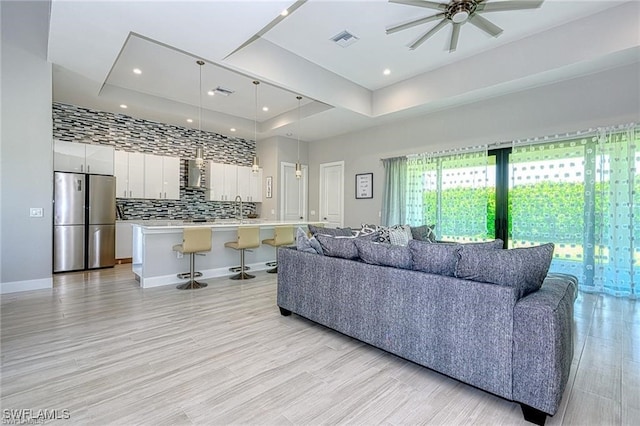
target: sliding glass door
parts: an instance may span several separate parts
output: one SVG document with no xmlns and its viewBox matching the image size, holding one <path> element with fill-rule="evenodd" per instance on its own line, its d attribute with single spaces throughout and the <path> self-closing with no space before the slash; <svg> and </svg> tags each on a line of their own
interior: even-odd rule
<svg viewBox="0 0 640 426">
<path fill-rule="evenodd" d="M 386 192 L 393 201 L 384 203 L 385 212 L 399 211 L 397 216 L 385 215 L 387 226 L 392 220 L 411 225 L 434 224 L 437 238 L 444 241 L 469 242 L 500 238 L 508 248 L 528 247 L 550 242 L 556 245 L 550 271 L 568 273 L 579 277 L 580 289 L 636 298 L 640 275 L 640 134 L 633 125 L 611 130 L 594 130 L 578 137 L 544 141 L 515 142 L 510 148 L 425 155 L 389 159 L 385 165 L 388 180 Z M 395 209 L 400 204 L 404 209 Z"/>
</svg>

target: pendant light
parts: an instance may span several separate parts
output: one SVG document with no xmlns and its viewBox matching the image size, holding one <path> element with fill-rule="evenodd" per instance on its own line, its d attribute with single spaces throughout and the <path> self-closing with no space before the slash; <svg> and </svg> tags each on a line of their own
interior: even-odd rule
<svg viewBox="0 0 640 426">
<path fill-rule="evenodd" d="M 203 156 L 202 131 L 202 76 L 202 68 L 206 62 L 199 60 L 195 62 L 199 65 L 199 115 L 198 124 L 199 140 L 199 144 L 196 148 L 196 156 L 195 161 L 197 166 L 201 167 L 204 161 Z"/>
<path fill-rule="evenodd" d="M 258 86 L 260 82 L 256 80 L 252 82 L 255 86 L 255 110 L 254 131 L 254 135 L 255 149 L 257 149 L 257 126 L 258 104 Z M 253 158 L 252 167 L 252 172 L 256 175 L 259 171 L 259 161 L 258 156 L 254 154 Z"/>
<path fill-rule="evenodd" d="M 297 161 L 295 167 L 295 177 L 299 180 L 302 176 L 302 168 L 300 162 L 300 105 L 302 97 L 300 96 L 295 97 L 298 101 L 298 115 L 297 128 L 298 126 L 297 133 Z"/>
</svg>

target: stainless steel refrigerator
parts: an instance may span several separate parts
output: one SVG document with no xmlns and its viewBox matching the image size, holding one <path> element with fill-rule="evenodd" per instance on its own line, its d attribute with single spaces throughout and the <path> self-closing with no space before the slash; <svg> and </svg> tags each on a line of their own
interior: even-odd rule
<svg viewBox="0 0 640 426">
<path fill-rule="evenodd" d="M 115 177 L 110 176 L 60 172 L 54 172 L 54 201 L 53 272 L 58 272 L 100 268 L 115 266 L 115 218 L 116 214 Z"/>
</svg>

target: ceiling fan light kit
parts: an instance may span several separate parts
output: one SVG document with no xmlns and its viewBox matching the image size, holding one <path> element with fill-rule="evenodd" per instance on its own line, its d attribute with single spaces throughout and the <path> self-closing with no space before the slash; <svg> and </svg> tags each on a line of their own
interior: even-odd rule
<svg viewBox="0 0 640 426">
<path fill-rule="evenodd" d="M 404 5 L 439 10 L 437 14 L 416 19 L 403 23 L 390 26 L 386 30 L 387 35 L 433 21 L 440 20 L 437 24 L 425 32 L 408 46 L 411 50 L 415 49 L 445 26 L 451 22 L 453 28 L 448 51 L 452 52 L 456 50 L 459 36 L 460 26 L 468 22 L 492 36 L 497 38 L 504 30 L 483 17 L 480 13 L 540 8 L 544 0 L 513 0 L 490 2 L 486 0 L 451 0 L 448 4 L 422 0 L 389 0 L 389 2 Z"/>
</svg>

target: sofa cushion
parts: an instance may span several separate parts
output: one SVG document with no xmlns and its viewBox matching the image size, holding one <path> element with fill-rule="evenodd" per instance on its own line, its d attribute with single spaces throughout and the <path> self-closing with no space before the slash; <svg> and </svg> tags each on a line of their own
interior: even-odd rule
<svg viewBox="0 0 640 426">
<path fill-rule="evenodd" d="M 329 228 L 321 227 L 310 224 L 309 223 L 308 228 L 312 235 L 316 236 L 315 235 L 319 234 L 335 236 L 353 236 L 352 228 Z"/>
<path fill-rule="evenodd" d="M 449 276 L 454 277 L 458 260 L 458 253 L 461 249 L 460 244 L 434 244 L 413 239 L 408 243 L 412 258 L 413 269 L 424 272 Z"/>
<path fill-rule="evenodd" d="M 412 260 L 411 253 L 407 246 L 393 245 L 375 242 L 364 239 L 355 239 L 354 242 L 357 248 L 359 256 L 363 261 L 370 264 L 395 267 L 397 268 L 412 269 Z"/>
<path fill-rule="evenodd" d="M 497 284 L 517 288 L 518 298 L 523 297 L 541 287 L 549 269 L 553 254 L 554 246 L 551 242 L 540 246 L 525 248 L 518 248 L 506 250 L 487 250 L 476 247 L 465 247 L 459 251 L 459 258 L 455 271 L 455 276 L 464 279 Z"/>
<path fill-rule="evenodd" d="M 440 242 L 440 244 L 457 244 L 464 248 L 468 248 L 473 249 L 471 248 L 486 249 L 503 249 L 503 240 L 499 239 L 494 239 L 496 240 L 481 242 L 464 243 L 448 242 Z"/>
<path fill-rule="evenodd" d="M 436 238 L 434 228 L 435 230 L 435 224 L 433 225 L 424 225 L 416 227 L 410 227 L 413 239 L 419 240 L 420 241 L 435 242 Z"/>
<path fill-rule="evenodd" d="M 317 254 L 323 254 L 320 244 L 315 237 L 309 238 L 306 232 L 299 226 L 296 233 L 296 246 L 297 250 L 310 253 Z"/>
</svg>

